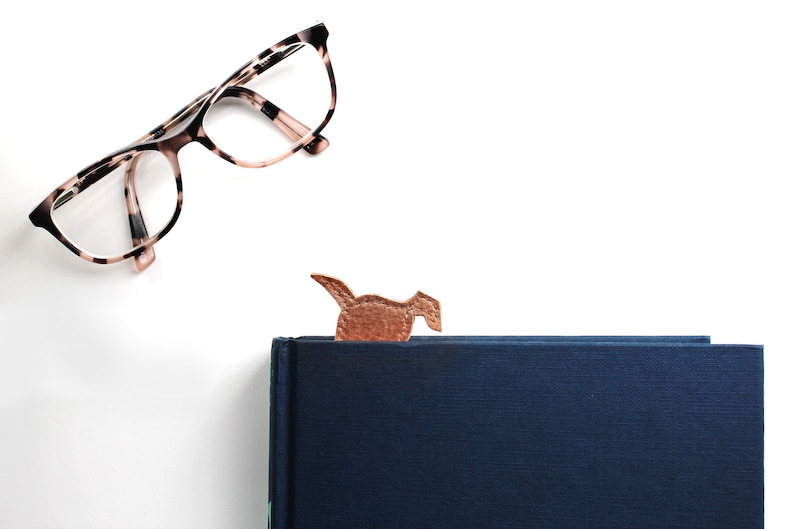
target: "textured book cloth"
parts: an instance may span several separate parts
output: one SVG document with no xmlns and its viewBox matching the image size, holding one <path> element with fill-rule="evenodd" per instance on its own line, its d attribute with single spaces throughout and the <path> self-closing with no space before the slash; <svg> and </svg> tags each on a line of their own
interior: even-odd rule
<svg viewBox="0 0 794 529">
<path fill-rule="evenodd" d="M 271 527 L 275 529 L 471 528 L 657 528 L 763 528 L 763 353 L 762 346 L 710 344 L 707 337 L 414 337 L 406 343 L 345 342 L 324 338 L 274 339 L 272 351 L 270 478 Z"/>
</svg>

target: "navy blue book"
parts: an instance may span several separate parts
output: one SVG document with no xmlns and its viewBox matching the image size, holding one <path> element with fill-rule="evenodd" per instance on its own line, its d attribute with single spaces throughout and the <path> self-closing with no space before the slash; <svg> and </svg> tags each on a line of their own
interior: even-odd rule
<svg viewBox="0 0 794 529">
<path fill-rule="evenodd" d="M 763 528 L 763 347 L 747 345 L 714 345 L 705 337 L 415 337 L 407 342 L 347 342 L 321 338 L 275 338 L 272 350 L 270 476 L 271 529 L 551 528 L 628 529 L 722 528 Z"/>
</svg>

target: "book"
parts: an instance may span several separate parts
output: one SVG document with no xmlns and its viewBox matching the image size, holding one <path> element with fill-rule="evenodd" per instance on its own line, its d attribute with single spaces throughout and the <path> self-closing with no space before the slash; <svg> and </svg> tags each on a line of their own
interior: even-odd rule
<svg viewBox="0 0 794 529">
<path fill-rule="evenodd" d="M 683 337 L 412 337 L 408 342 L 345 342 L 323 337 L 274 338 L 272 349 L 270 472 L 270 527 L 274 529 L 335 528 L 609 528 L 763 528 L 763 346 L 753 345 L 717 345 L 704 336 Z"/>
</svg>

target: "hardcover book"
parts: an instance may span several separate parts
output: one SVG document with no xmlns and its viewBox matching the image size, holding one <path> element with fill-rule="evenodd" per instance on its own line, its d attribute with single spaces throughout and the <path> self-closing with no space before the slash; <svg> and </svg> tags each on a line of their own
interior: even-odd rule
<svg viewBox="0 0 794 529">
<path fill-rule="evenodd" d="M 406 342 L 349 342 L 320 337 L 274 339 L 272 350 L 270 479 L 270 526 L 274 529 L 471 528 L 634 528 L 763 528 L 763 347 L 751 345 L 716 345 L 701 337 L 414 337 Z"/>
</svg>

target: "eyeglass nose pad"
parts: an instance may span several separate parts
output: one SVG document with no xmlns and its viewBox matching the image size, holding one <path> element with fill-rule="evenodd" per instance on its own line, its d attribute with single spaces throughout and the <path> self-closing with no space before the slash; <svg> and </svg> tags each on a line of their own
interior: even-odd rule
<svg viewBox="0 0 794 529">
<path fill-rule="evenodd" d="M 303 148 L 309 153 L 313 155 L 318 154 L 324 151 L 331 143 L 323 136 L 319 135 Z"/>
</svg>

